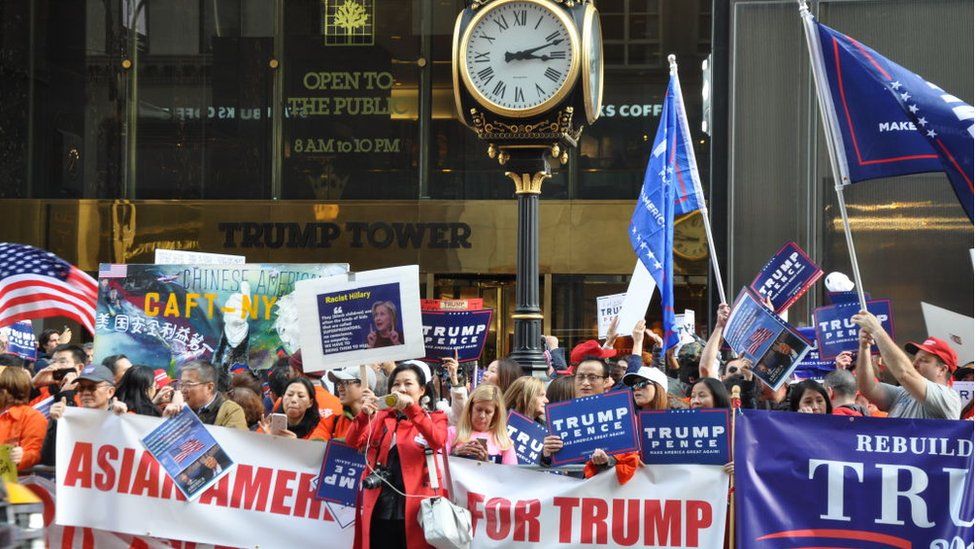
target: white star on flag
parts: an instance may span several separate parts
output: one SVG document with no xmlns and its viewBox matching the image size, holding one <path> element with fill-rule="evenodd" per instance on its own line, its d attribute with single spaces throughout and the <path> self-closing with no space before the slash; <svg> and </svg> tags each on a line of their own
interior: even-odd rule
<svg viewBox="0 0 976 549">
<path fill-rule="evenodd" d="M 909 109 L 913 114 L 917 112 L 919 110 L 917 106 L 913 104 L 908 106 Z"/>
<path fill-rule="evenodd" d="M 902 86 L 900 82 L 896 81 L 891 84 L 892 89 L 897 90 Z"/>
<path fill-rule="evenodd" d="M 934 138 L 938 135 L 937 134 L 934 130 L 929 130 L 927 133 L 928 137 L 933 138 Z"/>
<path fill-rule="evenodd" d="M 908 92 L 900 94 L 903 101 L 906 101 L 912 97 Z"/>
<path fill-rule="evenodd" d="M 918 119 L 918 123 L 922 126 L 924 127 L 928 122 L 927 121 L 924 117 Z"/>
</svg>

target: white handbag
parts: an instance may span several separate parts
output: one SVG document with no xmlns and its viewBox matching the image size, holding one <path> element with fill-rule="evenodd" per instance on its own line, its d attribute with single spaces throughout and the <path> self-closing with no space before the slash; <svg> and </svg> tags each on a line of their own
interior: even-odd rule
<svg viewBox="0 0 976 549">
<path fill-rule="evenodd" d="M 473 531 L 471 521 L 471 515 L 468 509 L 455 505 L 448 497 L 440 496 L 433 496 L 422 501 L 418 519 L 423 529 L 427 543 L 439 549 L 465 549 L 469 547 L 473 537 Z M 432 450 L 428 447 L 425 452 L 427 462 L 430 486 L 434 491 L 439 489 L 436 464 Z M 449 474 L 447 470 L 448 466 L 445 459 L 445 475 Z"/>
</svg>

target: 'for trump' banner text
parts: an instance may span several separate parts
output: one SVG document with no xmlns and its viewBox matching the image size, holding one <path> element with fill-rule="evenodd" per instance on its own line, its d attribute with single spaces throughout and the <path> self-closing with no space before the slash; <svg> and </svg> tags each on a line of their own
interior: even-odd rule
<svg viewBox="0 0 976 549">
<path fill-rule="evenodd" d="M 585 480 L 458 458 L 450 458 L 457 502 L 471 511 L 474 530 L 473 548 L 523 548 L 540 549 L 560 547 L 688 547 L 713 548 L 722 547 L 726 521 L 728 476 L 720 466 L 686 465 L 658 465 L 641 467 L 627 484 L 621 485 L 612 469 Z"/>
<path fill-rule="evenodd" d="M 973 543 L 973 422 L 849 417 L 745 410 L 736 422 L 736 510 L 738 546 L 765 549 L 805 546 L 921 548 L 971 547 Z"/>
</svg>

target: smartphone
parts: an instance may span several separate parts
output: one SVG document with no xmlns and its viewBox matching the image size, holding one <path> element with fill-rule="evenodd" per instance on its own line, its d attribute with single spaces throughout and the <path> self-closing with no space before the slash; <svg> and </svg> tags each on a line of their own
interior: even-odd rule
<svg viewBox="0 0 976 549">
<path fill-rule="evenodd" d="M 272 413 L 271 416 L 271 428 L 272 432 L 279 432 L 287 430 L 287 419 L 285 414 L 279 413 Z"/>
<path fill-rule="evenodd" d="M 480 438 L 474 438 L 473 440 L 477 443 L 486 451 L 487 451 L 487 443 L 486 439 Z"/>
</svg>

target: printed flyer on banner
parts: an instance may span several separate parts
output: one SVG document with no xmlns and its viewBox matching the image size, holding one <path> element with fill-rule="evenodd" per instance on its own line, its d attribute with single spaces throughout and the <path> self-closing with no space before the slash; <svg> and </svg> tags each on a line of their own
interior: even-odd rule
<svg viewBox="0 0 976 549">
<path fill-rule="evenodd" d="M 13 354 L 26 360 L 36 360 L 37 356 L 37 341 L 33 329 L 31 321 L 26 320 L 16 322 L 6 327 L 0 328 L 0 336 L 6 336 L 6 352 Z"/>
<path fill-rule="evenodd" d="M 508 416 L 507 431 L 514 445 L 519 464 L 538 464 L 542 456 L 543 441 L 547 434 L 546 428 L 535 421 L 515 411 L 511 411 Z"/>
<path fill-rule="evenodd" d="M 859 303 L 851 303 L 817 308 L 814 312 L 814 327 L 816 331 L 817 345 L 822 359 L 832 359 L 844 351 L 858 351 L 858 327 L 851 319 L 860 309 Z M 894 339 L 894 327 L 890 300 L 874 300 L 867 302 L 868 311 L 877 317 L 885 331 Z M 873 345 L 871 354 L 879 354 L 877 347 Z"/>
<path fill-rule="evenodd" d="M 586 462 L 596 449 L 601 449 L 610 455 L 637 451 L 639 446 L 632 392 L 627 390 L 577 398 L 572 400 L 549 404 L 546 408 L 546 418 L 549 432 L 562 438 L 564 444 L 562 449 L 552 456 L 554 465 Z"/>
<path fill-rule="evenodd" d="M 299 312 L 303 360 L 306 371 L 316 372 L 353 365 L 418 358 L 425 355 L 419 292 L 419 266 L 413 265 L 348 274 L 316 280 L 306 280 L 295 284 Z"/>
<path fill-rule="evenodd" d="M 727 497 L 729 477 L 720 466 L 698 465 L 658 465 L 638 468 L 631 480 L 622 486 L 612 471 L 583 480 L 515 467 L 450 457 L 450 466 L 456 502 L 470 511 L 474 533 L 471 549 L 540 549 L 652 547 L 713 549 L 722 547 L 726 528 Z"/>
<path fill-rule="evenodd" d="M 348 507 L 354 507 L 360 487 L 360 483 L 366 464 L 364 456 L 354 448 L 333 440 L 328 442 L 319 477 L 318 487 L 316 493 L 316 499 L 332 502 Z"/>
<path fill-rule="evenodd" d="M 797 364 L 804 359 L 810 348 L 810 343 L 806 341 L 798 331 L 763 305 L 749 288 L 743 288 L 733 304 L 731 313 L 723 334 L 724 339 L 732 349 L 752 362 L 754 374 L 772 388 L 777 389 L 786 381 Z"/>
<path fill-rule="evenodd" d="M 187 405 L 178 414 L 164 421 L 140 440 L 143 445 L 162 467 L 185 497 L 192 500 L 223 476 L 229 473 L 234 463 L 209 432 L 197 416 Z"/>
<path fill-rule="evenodd" d="M 599 296 L 596 298 L 597 308 L 598 332 L 598 337 L 602 339 L 606 338 L 609 327 L 614 317 L 618 315 L 622 307 L 626 297 L 627 293 L 620 293 L 604 296 Z"/>
<path fill-rule="evenodd" d="M 794 242 L 788 242 L 768 261 L 750 285 L 751 289 L 762 298 L 768 297 L 773 305 L 774 311 L 778 314 L 787 309 L 797 300 L 804 295 L 807 291 L 823 274 L 823 270 Z"/>
<path fill-rule="evenodd" d="M 639 415 L 641 438 L 641 460 L 646 464 L 685 464 L 724 465 L 730 461 L 729 412 L 724 409 L 700 409 L 696 410 L 673 410 L 643 411 Z"/>
<path fill-rule="evenodd" d="M 165 420 L 134 414 L 116 415 L 109 412 L 70 407 L 58 422 L 57 453 L 57 489 L 56 524 L 137 535 L 230 547 L 281 547 L 284 539 L 293 547 L 321 547 L 326 539 L 330 547 L 353 547 L 353 517 L 341 514 L 346 508 L 315 499 L 316 484 L 326 447 L 325 443 L 291 439 L 227 428 L 205 426 L 227 455 L 234 457 L 237 466 L 192 501 L 187 500 L 152 455 L 143 448 L 140 439 Z"/>
<path fill-rule="evenodd" d="M 94 362 L 99 363 L 107 356 L 125 353 L 134 364 L 147 364 L 167 368 L 172 376 L 177 377 L 182 364 L 197 359 L 206 360 L 228 370 L 235 364 L 244 364 L 255 370 L 270 369 L 279 358 L 279 350 L 291 355 L 299 349 L 297 310 L 294 294 L 296 281 L 323 277 L 348 272 L 347 264 L 133 265 L 101 264 L 99 271 L 99 293 L 96 314 L 95 351 Z"/>
<path fill-rule="evenodd" d="M 228 264 L 241 265 L 246 263 L 246 256 L 201 252 L 155 248 L 154 264 L 180 264 L 184 265 L 197 264 L 213 265 L 222 264 Z"/>
<path fill-rule="evenodd" d="M 969 548 L 973 546 L 973 423 L 968 421 L 916 420 L 770 412 L 745 409 L 736 419 L 735 444 L 735 501 L 737 546 L 755 549 L 778 549 L 789 547 Z"/>
<path fill-rule="evenodd" d="M 489 310 L 455 311 L 422 311 L 422 320 L 425 351 L 424 358 L 429 361 L 437 362 L 446 357 L 454 357 L 456 351 L 459 362 L 468 362 L 480 359 L 487 338 L 493 312 Z"/>
</svg>

